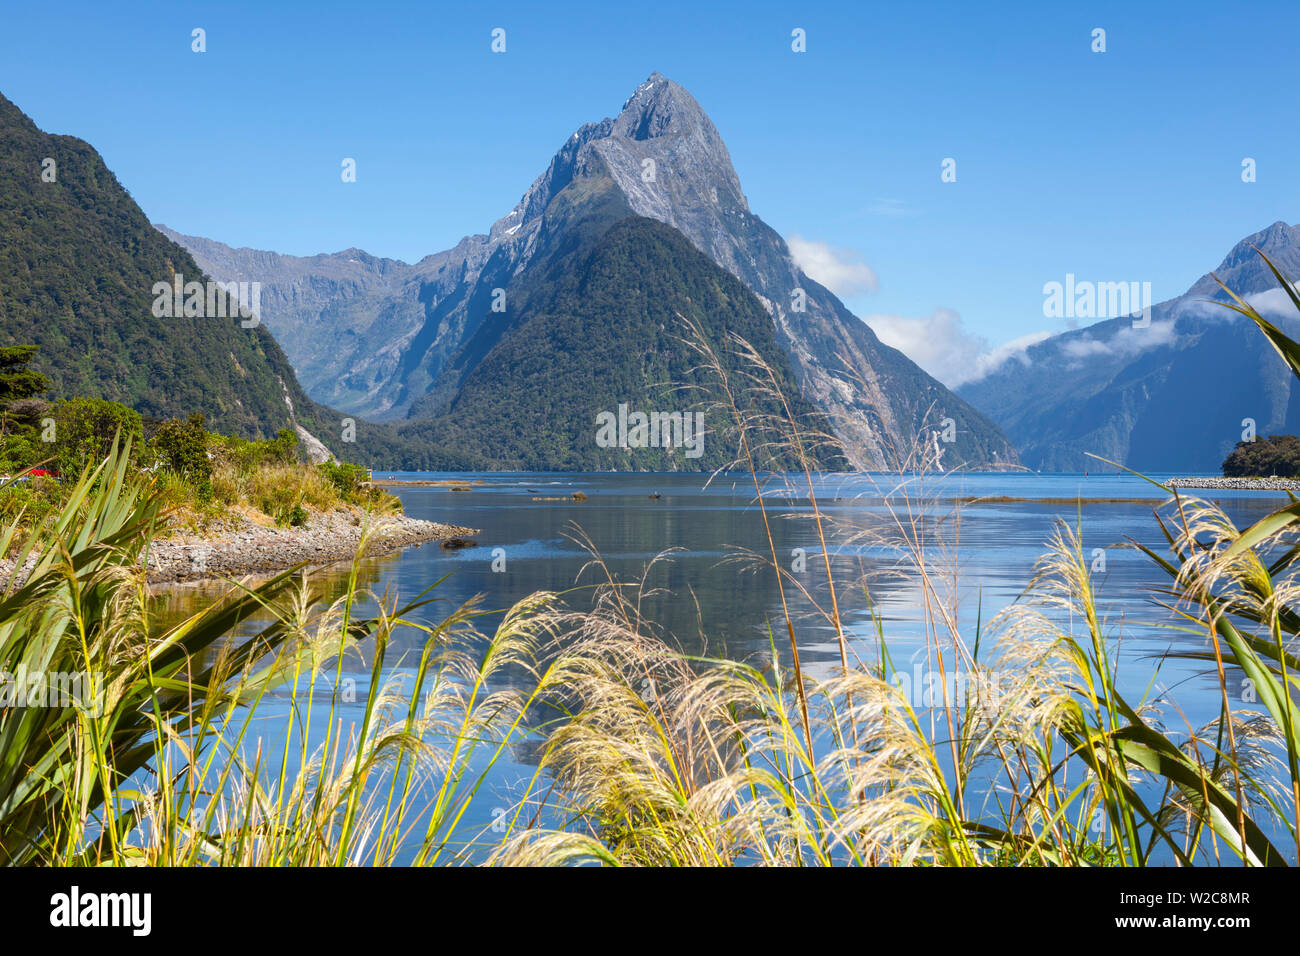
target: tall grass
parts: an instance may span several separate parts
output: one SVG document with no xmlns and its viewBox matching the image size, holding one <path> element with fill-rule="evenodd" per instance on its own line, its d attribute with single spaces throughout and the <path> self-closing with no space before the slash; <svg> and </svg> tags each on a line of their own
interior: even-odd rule
<svg viewBox="0 0 1300 956">
<path fill-rule="evenodd" d="M 747 412 L 741 396 L 759 390 L 771 399 L 775 377 L 743 340 L 716 345 L 691 329 L 688 339 L 719 382 L 720 403 L 734 417 L 738 463 L 752 474 L 769 550 L 741 556 L 774 576 L 781 596 L 768 665 L 684 658 L 656 636 L 652 625 L 612 579 L 597 609 L 558 629 L 577 638 L 566 649 L 573 718 L 550 736 L 543 763 L 555 776 L 577 828 L 514 834 L 495 858 L 503 862 L 544 863 L 597 860 L 627 864 L 711 864 L 1146 865 L 1154 862 L 1283 865 L 1297 861 L 1300 794 L 1293 698 L 1296 626 L 1297 504 L 1242 533 L 1215 506 L 1173 492 L 1163 518 L 1171 558 L 1134 542 L 1172 576 L 1165 602 L 1191 633 L 1202 635 L 1220 685 L 1220 714 L 1204 726 L 1191 726 L 1174 700 L 1129 700 L 1119 687 L 1117 644 L 1101 610 L 1077 525 L 1059 524 L 1022 599 L 970 633 L 962 633 L 951 564 L 933 552 L 956 542 L 960 516 L 948 514 L 951 534 L 937 533 L 935 509 L 913 495 L 905 477 L 884 495 L 888 518 L 883 527 L 837 527 L 817 503 L 817 483 L 809 467 L 795 478 L 822 547 L 822 582 L 807 586 L 778 559 L 759 442 L 777 433 L 782 453 L 807 463 L 823 434 Z M 840 581 L 827 545 L 888 541 L 920 593 L 927 665 L 938 670 L 939 697 L 921 704 L 902 689 L 879 616 L 875 656 L 860 660 L 845 638 Z M 842 665 L 829 677 L 811 680 L 800 664 L 795 591 L 813 611 L 814 625 L 835 630 Z M 1247 675 L 1268 713 L 1235 708 L 1228 670 Z M 716 353 L 721 346 L 747 358 L 750 372 L 735 382 Z M 925 470 L 931 444 L 923 432 L 901 470 Z M 1300 349 L 1260 324 L 1300 375 Z M 870 611 L 870 582 L 857 583 Z M 1251 624 L 1266 625 L 1265 634 L 1242 632 Z"/>
<path fill-rule="evenodd" d="M 305 574 L 286 573 L 260 584 L 233 584 L 208 606 L 178 622 L 160 620 L 139 563 L 167 497 L 132 477 L 123 451 L 81 476 L 49 527 L 19 547 L 36 561 L 27 581 L 0 594 L 0 671 L 86 673 L 93 692 L 88 706 L 0 707 L 0 861 L 11 864 L 328 865 L 453 863 L 659 865 L 1003 865 L 1294 864 L 1300 856 L 1300 728 L 1293 699 L 1300 661 L 1300 504 L 1293 503 L 1242 531 L 1216 505 L 1172 491 L 1158 513 L 1162 542 L 1131 542 L 1168 576 L 1152 616 L 1174 615 L 1185 636 L 1182 653 L 1218 682 L 1218 714 L 1195 726 L 1171 695 L 1123 694 L 1116 635 L 1099 600 L 1077 524 L 1059 523 L 1021 598 L 971 629 L 959 612 L 956 570 L 961 517 L 925 500 L 925 485 L 901 476 L 881 491 L 885 514 L 863 528 L 846 524 L 817 498 L 824 479 L 813 470 L 821 423 L 793 421 L 773 373 L 743 341 L 711 342 L 687 331 L 702 365 L 717 375 L 716 400 L 733 423 L 737 465 L 750 474 L 767 547 L 733 559 L 772 577 L 781 598 L 762 659 L 741 661 L 684 655 L 652 619 L 649 576 L 621 581 L 588 544 L 599 580 L 589 607 L 575 611 L 551 593 L 527 597 L 483 634 L 484 607 L 475 600 L 428 621 L 437 585 L 408 605 L 366 590 L 356 561 L 338 597 L 326 601 Z M 919 597 L 925 659 L 939 690 L 922 699 L 910 692 L 874 597 L 876 580 L 836 554 L 865 542 L 888 549 Z M 817 582 L 791 572 L 782 559 L 773 524 L 792 516 L 813 523 Z M 501 761 L 520 756 L 536 767 L 513 803 L 484 828 L 481 802 Z M 809 671 L 799 656 L 801 642 L 833 633 L 838 660 Z M 1300 376 L 1300 349 L 1239 299 L 1238 310 L 1256 322 Z M 900 470 L 925 472 L 933 444 L 924 433 Z M 803 464 L 776 487 L 765 463 L 780 458 Z M 847 614 L 871 621 L 875 639 L 853 639 Z M 21 515 L 0 536 L 0 552 L 10 549 Z M 785 415 L 754 415 L 752 395 Z M 1260 708 L 1234 706 L 1246 684 Z M 723 349 L 745 358 L 741 370 L 719 358 Z"/>
<path fill-rule="evenodd" d="M 260 461 L 249 463 L 219 456 L 213 465 L 210 498 L 206 498 L 192 482 L 172 472 L 160 471 L 155 478 L 158 493 L 173 526 L 197 525 L 235 513 L 247 515 L 257 521 L 268 520 L 287 525 L 299 511 L 329 512 L 356 506 L 381 514 L 401 512 L 400 500 L 376 488 L 367 488 L 362 493 L 346 494 L 316 466 L 298 462 Z"/>
<path fill-rule="evenodd" d="M 470 760 L 521 709 L 523 697 L 488 689 L 495 671 L 505 666 L 529 667 L 529 649 L 540 618 L 527 612 L 548 600 L 539 594 L 508 614 L 482 653 L 469 624 L 478 612 L 472 604 L 456 608 L 435 626 L 410 619 L 430 597 L 402 607 L 372 594 L 377 614 L 357 617 L 359 563 L 355 561 L 341 597 L 325 606 L 304 576 L 286 572 L 254 587 L 234 585 L 200 612 L 166 625 L 156 620 L 140 561 L 159 520 L 160 497 L 129 469 L 129 452 L 117 450 L 76 482 L 49 536 L 32 539 L 18 554 L 35 564 L 21 587 L 8 586 L 0 603 L 0 669 L 6 675 L 76 675 L 86 681 L 80 692 L 46 706 L 8 698 L 0 709 L 0 862 L 8 864 L 337 864 L 393 862 L 414 834 L 421 861 L 436 862 L 453 847 L 468 788 L 477 782 Z M 286 686 L 294 693 L 273 753 L 250 729 L 268 690 Z M 400 629 L 418 631 L 425 640 L 408 687 L 388 677 L 390 638 Z M 350 701 L 343 660 L 359 653 L 366 664 L 360 701 Z M 416 797 L 433 780 L 439 797 L 430 811 Z"/>
</svg>

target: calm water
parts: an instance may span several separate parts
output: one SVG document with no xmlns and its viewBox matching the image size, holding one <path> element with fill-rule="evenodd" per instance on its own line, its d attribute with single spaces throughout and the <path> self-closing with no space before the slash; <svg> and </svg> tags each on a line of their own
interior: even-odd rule
<svg viewBox="0 0 1300 956">
<path fill-rule="evenodd" d="M 576 536 L 584 534 L 616 577 L 637 581 L 655 556 L 674 548 L 670 560 L 653 565 L 645 585 L 662 590 L 642 606 L 687 651 L 745 660 L 769 657 L 768 625 L 781 622 L 781 606 L 772 571 L 749 572 L 726 560 L 742 548 L 767 553 L 763 522 L 751 478 L 652 474 L 376 474 L 376 479 L 451 479 L 471 490 L 409 486 L 394 489 L 412 517 L 474 527 L 477 546 L 452 552 L 430 543 L 365 563 L 369 587 L 411 598 L 449 572 L 437 593 L 445 600 L 424 612 L 425 619 L 438 620 L 449 608 L 481 593 L 488 608 L 504 609 L 536 589 L 561 590 L 598 581 Z M 1058 517 L 1080 526 L 1086 554 L 1103 548 L 1105 567 L 1094 574 L 1103 616 L 1120 658 L 1120 685 L 1131 700 L 1168 693 L 1197 726 L 1218 716 L 1218 684 L 1199 664 L 1159 659 L 1169 648 L 1201 646 L 1198 639 L 1163 625 L 1149 589 L 1164 584 L 1162 573 L 1137 551 L 1116 547 L 1130 536 L 1153 545 L 1161 539 L 1151 510 L 1165 498 L 1160 490 L 1134 477 L 1110 475 L 965 474 L 922 480 L 881 475 L 825 476 L 815 486 L 820 505 L 841 529 L 852 528 L 859 536 L 831 547 L 842 588 L 839 595 L 846 626 L 862 657 L 874 659 L 877 637 L 863 588 L 881 614 L 895 665 L 908 672 L 924 646 L 921 592 L 914 574 L 899 570 L 899 551 L 890 542 L 909 497 L 932 562 L 956 574 L 947 587 L 957 603 L 964 638 L 973 640 L 977 619 L 987 620 L 1022 594 Z M 780 559 L 794 571 L 801 553 L 807 569 L 799 576 L 820 600 L 826 596 L 821 553 L 807 498 L 792 494 L 775 478 L 763 490 Z M 795 604 L 803 619 L 799 648 L 806 669 L 815 674 L 839 662 L 833 630 L 811 618 L 806 601 Z M 1279 493 L 1201 491 L 1243 526 L 1285 502 Z M 508 806 L 533 770 L 522 755 L 495 773 L 500 805 Z M 188 607 L 203 599 L 204 591 L 181 588 L 171 600 Z M 470 825 L 489 823 L 494 800 L 480 800 Z M 274 701 L 262 707 L 271 729 L 283 705 Z M 955 509 L 955 499 L 992 497 L 1024 500 L 964 502 Z"/>
<path fill-rule="evenodd" d="M 626 581 L 638 580 L 654 557 L 673 548 L 670 559 L 654 566 L 645 583 L 667 592 L 646 602 L 647 616 L 665 626 L 685 650 L 741 659 L 768 653 L 767 624 L 780 620 L 781 603 L 772 572 L 747 573 L 733 560 L 740 549 L 769 553 L 752 480 L 678 475 L 495 475 L 478 476 L 468 492 L 438 487 L 397 488 L 409 516 L 477 527 L 476 547 L 450 552 L 430 544 L 375 562 L 378 582 L 411 596 L 438 577 L 453 572 L 439 592 L 457 602 L 483 593 L 489 606 L 504 608 L 537 589 L 561 590 L 600 579 L 592 569 L 580 575 L 590 556 L 574 539 L 581 531 L 614 574 Z M 1161 540 L 1151 510 L 1165 498 L 1158 488 L 1130 476 L 970 474 L 923 481 L 888 476 L 826 476 L 817 485 L 819 504 L 840 531 L 859 539 L 831 545 L 837 574 L 843 582 L 866 581 L 896 653 L 922 639 L 921 591 L 913 575 L 899 572 L 896 517 L 908 514 L 903 493 L 915 502 L 934 565 L 956 569 L 955 593 L 969 640 L 979 616 L 986 620 L 1021 594 L 1058 518 L 1080 526 L 1086 554 L 1105 548 L 1105 570 L 1094 575 L 1105 615 L 1127 648 L 1123 659 L 1139 661 L 1181 639 L 1170 631 L 1138 628 L 1134 622 L 1154 618 L 1149 587 L 1165 584 L 1162 573 L 1137 551 L 1120 547 L 1130 536 L 1148 544 Z M 763 490 L 779 558 L 793 569 L 803 549 L 806 586 L 824 594 L 821 550 L 806 498 L 792 498 L 784 482 L 770 481 Z M 1200 492 L 1219 502 L 1239 524 L 1252 522 L 1285 502 L 1284 494 L 1257 492 Z M 833 630 L 805 619 L 800 654 L 813 672 L 839 660 Z M 877 634 L 860 586 L 839 595 L 849 629 L 871 654 Z M 1134 666 L 1135 686 L 1145 687 L 1152 668 Z M 963 502 L 955 508 L 954 499 L 997 497 L 1040 500 Z M 581 491 L 586 501 L 543 500 Z M 396 478 L 442 479 L 454 476 L 399 474 Z"/>
</svg>

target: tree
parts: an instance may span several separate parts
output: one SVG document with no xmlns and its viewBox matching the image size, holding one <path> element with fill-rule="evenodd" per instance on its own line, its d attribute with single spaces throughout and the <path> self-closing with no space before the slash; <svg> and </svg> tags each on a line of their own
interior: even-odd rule
<svg viewBox="0 0 1300 956">
<path fill-rule="evenodd" d="M 1300 477 L 1300 437 L 1293 435 L 1271 435 L 1266 438 L 1258 438 L 1253 442 L 1239 442 L 1222 464 L 1223 474 L 1227 477 Z"/>
<path fill-rule="evenodd" d="M 6 405 L 11 402 L 34 397 L 48 390 L 50 381 L 42 374 L 28 367 L 40 347 L 33 345 L 19 345 L 15 346 L 0 347 L 0 405 Z"/>
<path fill-rule="evenodd" d="M 205 426 L 205 417 L 200 413 L 195 413 L 186 421 L 174 418 L 161 424 L 150 442 L 150 446 L 163 466 L 191 483 L 197 490 L 202 500 L 209 500 L 212 495 L 212 464 L 208 454 L 208 436 Z"/>
<path fill-rule="evenodd" d="M 278 431 L 276 438 L 266 444 L 269 457 L 275 462 L 283 464 L 290 464 L 297 460 L 297 452 L 299 441 L 297 434 L 291 429 L 283 428 Z"/>
<path fill-rule="evenodd" d="M 47 404 L 35 397 L 49 388 L 48 378 L 28 367 L 38 350 L 35 345 L 0 346 L 0 474 L 18 471 L 36 464 L 42 458 L 38 432 L 39 421 Z"/>
<path fill-rule="evenodd" d="M 58 468 L 63 474 L 74 474 L 90 463 L 99 461 L 108 455 L 115 437 L 121 442 L 131 440 L 133 449 L 138 449 L 142 439 L 142 417 L 132 409 L 118 403 L 95 398 L 76 398 L 69 401 L 58 402 L 54 410 L 55 428 L 54 455 Z"/>
</svg>

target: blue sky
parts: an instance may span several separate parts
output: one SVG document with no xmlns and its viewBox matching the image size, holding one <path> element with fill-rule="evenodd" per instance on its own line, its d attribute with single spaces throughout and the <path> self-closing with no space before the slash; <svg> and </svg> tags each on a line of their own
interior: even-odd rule
<svg viewBox="0 0 1300 956">
<path fill-rule="evenodd" d="M 0 37 L 0 90 L 46 129 L 91 141 L 153 221 L 222 241 L 302 255 L 353 247 L 409 261 L 450 246 L 507 212 L 575 127 L 611 114 L 654 69 L 690 89 L 720 128 L 753 210 L 784 235 L 873 270 L 876 289 L 846 288 L 845 301 L 857 314 L 911 320 L 919 348 L 939 334 L 973 350 L 1064 325 L 1043 315 L 1043 284 L 1071 274 L 1096 281 L 1150 281 L 1156 301 L 1180 294 L 1241 238 L 1279 219 L 1296 222 L 1300 137 L 1294 119 L 1297 6 L 1280 3 L 948 4 L 654 3 L 178 2 L 112 4 L 63 0 L 55 4 L 8 4 Z M 341 158 L 357 159 L 358 182 L 340 183 Z M 490 52 L 492 28 L 507 29 L 507 53 Z M 192 28 L 207 30 L 207 53 L 191 53 Z M 940 162 L 957 160 L 957 183 L 940 182 Z M 1257 182 L 1241 182 L 1242 158 L 1257 160 Z M 791 52 L 790 32 L 806 29 L 807 53 Z M 1106 29 L 1106 53 L 1091 52 L 1091 32 Z"/>
</svg>

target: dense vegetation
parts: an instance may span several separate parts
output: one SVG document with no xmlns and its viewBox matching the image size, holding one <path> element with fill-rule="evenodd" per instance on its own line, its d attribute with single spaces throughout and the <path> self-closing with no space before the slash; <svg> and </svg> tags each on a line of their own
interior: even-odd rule
<svg viewBox="0 0 1300 956">
<path fill-rule="evenodd" d="M 488 316 L 465 350 L 480 353 L 446 411 L 433 421 L 408 424 L 401 432 L 504 470 L 580 470 L 707 471 L 728 465 L 738 457 L 738 440 L 723 401 L 718 371 L 702 359 L 701 344 L 713 352 L 725 373 L 741 377 L 761 374 L 768 389 L 747 390 L 745 411 L 757 417 L 794 418 L 807 427 L 825 431 L 825 424 L 799 391 L 766 309 L 738 279 L 718 267 L 675 229 L 652 220 L 630 216 L 568 252 L 510 294 L 510 310 Z M 621 403 L 631 412 L 704 411 L 707 434 L 700 457 L 688 457 L 682 449 L 601 447 L 597 442 L 597 416 L 604 411 L 617 415 Z M 813 452 L 818 467 L 844 467 L 838 453 L 820 447 Z M 792 468 L 794 460 L 780 452 L 766 465 Z M 743 338 L 756 354 L 751 359 L 740 354 L 735 337 Z M 767 445 L 776 429 L 771 429 L 755 443 Z"/>
<path fill-rule="evenodd" d="M 308 519 L 308 508 L 327 511 L 344 505 L 394 511 L 401 503 L 370 485 L 368 470 L 355 464 L 328 462 L 314 465 L 301 461 L 298 434 L 285 427 L 272 439 L 254 440 L 208 432 L 203 414 L 152 423 L 148 429 L 139 413 L 119 403 L 97 398 L 77 398 L 51 403 L 30 397 L 45 384 L 40 376 L 33 377 L 27 366 L 36 353 L 32 348 L 0 349 L 0 476 L 34 471 L 18 481 L 0 484 L 0 520 L 12 520 L 21 531 L 9 544 L 14 549 L 48 523 L 68 501 L 71 483 L 65 479 L 82 473 L 107 457 L 120 445 L 129 449 L 126 464 L 148 482 L 165 510 L 165 528 L 195 528 L 239 511 L 261 515 L 277 524 L 301 524 Z"/>
<path fill-rule="evenodd" d="M 153 286 L 181 273 L 186 282 L 207 280 L 187 251 L 158 232 L 90 145 L 74 137 L 45 134 L 8 99 L 0 95 L 0 348 L 39 346 L 29 372 L 46 378 L 52 399 L 102 399 L 127 406 L 146 419 L 184 418 L 199 412 L 218 431 L 251 439 L 270 438 L 283 428 L 302 425 L 343 459 L 390 465 L 419 449 L 402 441 L 391 427 L 356 422 L 354 442 L 343 441 L 342 415 L 308 399 L 279 345 L 264 327 L 242 328 L 240 318 L 154 317 Z M 458 460 L 435 451 L 430 456 L 449 465 Z"/>
<path fill-rule="evenodd" d="M 1265 438 L 1258 438 L 1251 442 L 1239 442 L 1222 464 L 1224 477 L 1300 477 L 1300 438 L 1294 435 L 1272 435 Z"/>
</svg>

